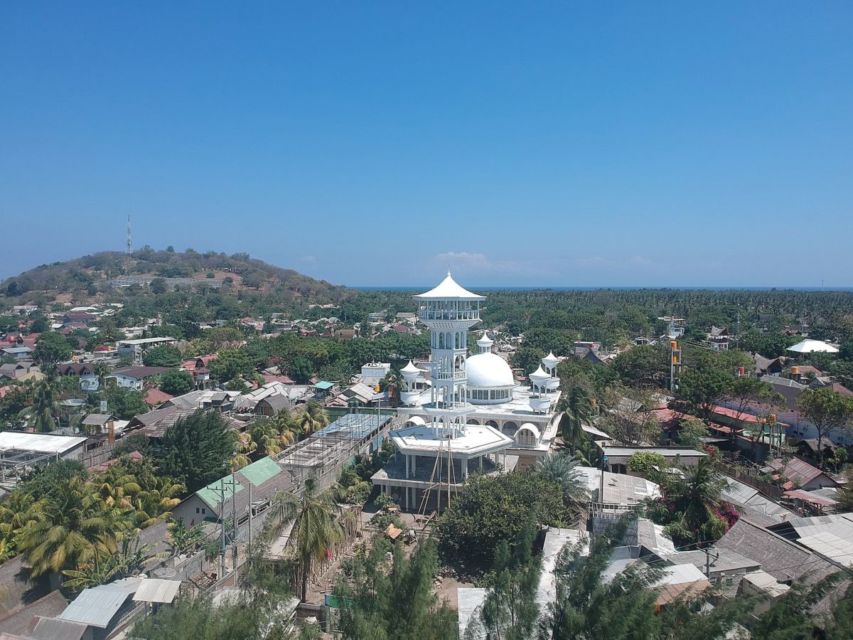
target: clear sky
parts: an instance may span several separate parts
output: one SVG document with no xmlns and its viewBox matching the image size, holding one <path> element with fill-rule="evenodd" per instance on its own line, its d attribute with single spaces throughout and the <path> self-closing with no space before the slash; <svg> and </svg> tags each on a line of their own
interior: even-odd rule
<svg viewBox="0 0 853 640">
<path fill-rule="evenodd" d="M 43 263 L 124 246 L 126 215 L 132 214 L 134 245 L 242 252 L 348 286 L 435 284 L 449 267 L 468 285 L 633 286 L 853 286 L 853 2 L 506 2 L 486 2 L 0 2 L 0 277 Z"/>
</svg>

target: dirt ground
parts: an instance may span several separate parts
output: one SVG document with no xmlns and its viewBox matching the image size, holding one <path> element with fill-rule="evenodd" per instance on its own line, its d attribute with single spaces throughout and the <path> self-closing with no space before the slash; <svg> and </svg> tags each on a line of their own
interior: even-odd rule
<svg viewBox="0 0 853 640">
<path fill-rule="evenodd" d="M 435 589 L 439 598 L 447 603 L 448 606 L 454 610 L 458 610 L 457 589 L 477 586 L 473 583 L 460 581 L 453 577 L 439 577 Z"/>
</svg>

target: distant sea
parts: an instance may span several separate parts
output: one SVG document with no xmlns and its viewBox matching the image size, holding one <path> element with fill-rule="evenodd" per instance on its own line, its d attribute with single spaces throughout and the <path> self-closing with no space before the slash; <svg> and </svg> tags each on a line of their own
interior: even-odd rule
<svg viewBox="0 0 853 640">
<path fill-rule="evenodd" d="M 514 286 L 486 286 L 466 285 L 467 289 L 478 292 L 495 291 L 550 291 L 561 292 L 584 291 L 617 290 L 664 290 L 687 291 L 790 291 L 815 292 L 853 292 L 853 287 L 795 287 L 773 286 L 664 286 L 657 287 L 653 286 Z M 402 292 L 415 291 L 428 291 L 436 285 L 411 286 L 350 286 L 348 288 L 365 291 L 398 291 Z"/>
</svg>

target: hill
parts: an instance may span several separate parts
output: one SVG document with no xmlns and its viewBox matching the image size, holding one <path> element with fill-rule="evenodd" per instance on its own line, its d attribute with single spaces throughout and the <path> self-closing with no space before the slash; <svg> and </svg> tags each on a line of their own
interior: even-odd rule
<svg viewBox="0 0 853 640">
<path fill-rule="evenodd" d="M 348 296 L 348 289 L 308 277 L 293 270 L 276 267 L 242 253 L 229 255 L 215 252 L 200 253 L 192 250 L 177 252 L 170 249 L 159 251 L 146 247 L 129 255 L 118 252 L 101 252 L 66 261 L 36 267 L 0 282 L 0 301 L 18 303 L 38 299 L 80 303 L 87 300 L 91 301 L 123 291 L 150 290 L 156 292 L 175 290 L 217 290 L 241 295 L 253 292 L 273 297 L 284 303 L 335 303 Z"/>
</svg>

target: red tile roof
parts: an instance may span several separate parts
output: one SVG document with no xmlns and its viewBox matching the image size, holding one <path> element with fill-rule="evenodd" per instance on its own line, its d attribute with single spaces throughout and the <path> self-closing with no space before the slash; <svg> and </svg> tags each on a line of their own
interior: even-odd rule
<svg viewBox="0 0 853 640">
<path fill-rule="evenodd" d="M 144 402 L 150 406 L 156 406 L 173 398 L 173 396 L 156 388 L 151 387 L 145 394 L 144 398 Z"/>
<path fill-rule="evenodd" d="M 760 422 L 759 418 L 751 414 L 720 406 L 714 406 L 711 412 L 716 415 L 723 416 L 743 422 L 756 423 Z"/>
</svg>

